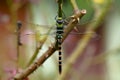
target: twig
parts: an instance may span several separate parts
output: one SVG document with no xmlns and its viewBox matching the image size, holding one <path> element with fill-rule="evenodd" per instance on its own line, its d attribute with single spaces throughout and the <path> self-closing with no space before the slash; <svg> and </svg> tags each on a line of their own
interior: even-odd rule
<svg viewBox="0 0 120 80">
<path fill-rule="evenodd" d="M 93 34 L 89 34 L 86 36 L 87 35 L 83 36 L 83 37 L 78 44 L 77 48 L 73 51 L 72 55 L 67 59 L 64 67 L 63 68 L 63 73 L 59 76 L 58 80 L 65 80 L 65 77 L 70 70 L 72 66 L 73 63 L 74 65 L 74 62 L 78 59 L 76 58 L 80 57 L 85 48 L 90 40 Z M 95 15 L 96 21 L 97 22 L 92 23 L 89 25 L 88 26 L 87 30 L 85 31 L 89 32 L 93 32 L 98 26 L 104 18 L 106 15 L 107 11 L 108 11 L 111 4 L 110 5 L 111 1 L 108 0 L 105 7 L 103 7 L 105 8 L 99 11 L 100 14 L 99 15 L 97 14 Z"/>
<path fill-rule="evenodd" d="M 19 57 L 20 53 L 19 51 L 20 45 L 20 31 L 21 25 L 18 21 L 18 23 L 17 22 L 17 17 L 18 19 L 17 15 L 17 11 L 20 7 L 20 3 L 16 4 L 17 3 L 13 3 L 15 2 L 11 0 L 6 0 L 8 7 L 10 11 L 11 21 L 12 23 L 17 23 L 17 24 L 15 25 L 13 25 L 9 28 L 12 30 L 16 30 L 16 37 L 17 35 L 16 40 L 17 38 L 16 43 L 16 61 L 15 59 L 16 67 L 16 71 L 18 72 L 19 63 L 19 59 L 20 55 Z"/>
<path fill-rule="evenodd" d="M 17 24 L 16 32 L 17 36 L 17 43 L 16 47 L 17 51 L 17 57 L 16 64 L 17 62 L 17 67 L 16 71 L 18 72 L 18 70 L 19 64 L 18 66 L 19 61 L 20 49 L 20 47 L 22 44 L 20 40 L 20 36 L 21 32 L 20 31 L 22 26 L 21 22 L 18 21 Z"/>
<path fill-rule="evenodd" d="M 34 61 L 36 58 L 39 52 L 39 50 L 40 50 L 47 39 L 47 37 L 46 35 L 43 39 L 38 42 L 38 46 L 36 43 L 37 46 L 35 47 L 37 47 L 34 53 L 27 64 L 26 67 L 30 66 Z M 37 32 L 35 36 L 37 38 L 38 37 L 37 34 Z M 48 32 L 49 34 L 49 31 Z M 36 40 L 37 40 L 37 39 L 36 38 Z"/>
<path fill-rule="evenodd" d="M 76 3 L 76 0 L 70 0 L 72 5 L 74 9 L 74 11 L 80 10 L 79 9 Z"/>
<path fill-rule="evenodd" d="M 27 64 L 26 67 L 31 66 L 29 65 L 33 63 L 33 62 L 36 58 L 38 54 L 40 49 L 41 49 L 42 45 L 40 46 L 36 49 L 34 53 Z"/>
<path fill-rule="evenodd" d="M 21 80 L 25 78 L 33 72 L 41 65 L 56 51 L 56 48 L 54 47 L 49 47 L 49 49 L 39 58 L 32 64 L 26 69 L 22 72 L 17 74 L 14 78 L 14 80 Z M 77 14 L 73 15 L 72 19 L 70 21 L 66 30 L 66 33 L 64 35 L 62 42 L 63 42 L 65 38 L 66 38 L 69 33 L 74 27 L 78 22 L 78 18 L 77 20 L 78 17 L 81 19 L 84 14 L 85 16 L 86 12 L 85 10 L 82 10 L 78 13 L 80 14 Z M 77 19 L 76 17 L 77 15 Z M 56 44 L 56 43 L 55 42 L 55 44 Z"/>
</svg>

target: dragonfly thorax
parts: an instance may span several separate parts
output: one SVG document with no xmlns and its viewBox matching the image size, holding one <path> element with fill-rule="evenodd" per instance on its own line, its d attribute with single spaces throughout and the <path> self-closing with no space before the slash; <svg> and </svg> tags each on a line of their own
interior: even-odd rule
<svg viewBox="0 0 120 80">
<path fill-rule="evenodd" d="M 64 22 L 65 21 L 61 18 L 59 18 L 55 21 L 59 24 L 63 24 Z"/>
<path fill-rule="evenodd" d="M 61 17 L 57 17 L 56 20 L 56 26 L 59 27 L 63 27 L 64 23 L 64 19 Z"/>
</svg>

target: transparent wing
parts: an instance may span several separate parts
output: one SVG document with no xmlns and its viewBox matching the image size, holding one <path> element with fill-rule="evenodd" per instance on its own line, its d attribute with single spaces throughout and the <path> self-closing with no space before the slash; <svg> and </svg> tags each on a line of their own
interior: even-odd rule
<svg viewBox="0 0 120 80">
<path fill-rule="evenodd" d="M 39 31 L 39 34 L 44 35 L 44 34 L 47 35 L 51 34 L 51 31 L 54 30 L 55 30 L 55 25 L 41 25 L 27 22 L 22 22 L 22 26 L 29 30 L 30 30 L 35 33 L 38 33 Z"/>
<path fill-rule="evenodd" d="M 40 44 L 47 40 L 52 42 L 52 41 L 54 42 L 55 41 L 56 29 L 56 25 L 40 25 L 27 22 L 18 22 L 16 26 L 17 27 L 15 32 L 18 40 L 18 45 L 21 45 L 27 42 L 23 42 L 28 40 L 26 39 L 32 39 L 36 40 L 37 43 L 40 42 Z M 77 37 L 81 37 L 83 35 L 92 34 L 93 36 L 93 38 L 92 36 L 93 40 L 98 40 L 100 38 L 100 34 L 99 36 L 96 32 L 86 32 L 86 28 L 88 28 L 84 26 L 87 24 L 82 25 L 79 25 L 78 23 L 77 28 L 78 28 L 77 30 L 75 29 L 72 30 L 69 35 L 71 35 L 72 38 L 73 36 L 73 38 L 77 36 Z M 66 27 L 67 24 L 65 24 L 64 26 L 66 29 L 67 25 Z M 64 33 L 66 33 L 65 30 Z M 88 24 L 90 23 L 86 23 Z"/>
<path fill-rule="evenodd" d="M 56 31 L 56 25 L 41 25 L 35 24 L 28 22 L 21 22 L 23 29 L 27 29 L 28 30 L 27 33 L 24 34 L 29 35 L 36 34 L 41 37 L 48 36 L 50 35 L 55 37 Z M 98 37 L 97 33 L 95 32 L 86 32 L 86 27 L 84 26 L 92 22 L 96 22 L 95 21 L 94 19 L 93 21 L 84 23 L 84 25 L 82 22 L 82 25 L 78 25 L 80 24 L 76 25 L 75 29 L 76 27 L 77 29 L 72 30 L 70 33 L 70 35 L 80 35 L 93 34 L 94 39 L 95 38 Z M 68 24 L 66 20 L 65 22 L 64 25 L 65 23 L 64 28 L 66 28 L 67 24 Z M 65 34 L 65 31 L 64 32 Z"/>
</svg>

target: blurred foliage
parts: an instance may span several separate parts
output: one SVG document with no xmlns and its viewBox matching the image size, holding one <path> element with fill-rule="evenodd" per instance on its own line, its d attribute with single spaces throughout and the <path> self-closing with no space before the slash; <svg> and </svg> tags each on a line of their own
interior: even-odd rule
<svg viewBox="0 0 120 80">
<path fill-rule="evenodd" d="M 119 2 L 120 4 L 120 0 L 114 0 L 114 4 L 115 8 L 113 9 L 117 9 L 115 10 L 120 12 L 120 6 Z"/>
<path fill-rule="evenodd" d="M 76 0 L 77 4 L 80 10 L 81 9 L 86 9 L 87 10 L 87 14 L 84 16 L 80 22 L 85 23 L 85 22 L 89 22 L 93 17 L 94 13 L 94 9 L 92 0 L 83 0 L 85 1 L 81 0 Z M 73 8 L 71 4 L 70 0 L 62 0 L 66 2 L 64 3 L 63 4 L 63 10 L 66 16 L 68 17 L 72 15 L 74 11 L 73 12 Z"/>
<path fill-rule="evenodd" d="M 57 14 L 57 2 L 56 4 L 55 0 L 23 0 L 23 3 L 22 0 L 6 0 L 7 4 L 8 4 L 7 9 L 8 7 L 7 11 L 11 11 L 9 16 L 11 17 L 11 20 L 17 20 L 17 15 L 17 11 L 21 10 L 20 12 L 20 14 L 18 11 L 18 15 L 19 13 L 21 17 L 22 15 L 23 20 L 27 20 L 28 17 L 29 21 L 33 21 L 33 23 L 37 23 L 52 24 L 55 22 L 55 19 L 54 19 Z M 57 75 L 57 69 L 55 65 L 57 65 L 55 61 L 51 62 L 48 62 L 51 64 L 44 65 L 41 67 L 30 76 L 31 80 L 45 80 L 45 79 L 49 80 L 53 80 Z M 95 8 L 96 6 L 92 6 L 94 5 L 94 3 L 98 6 L 97 7 L 99 6 L 98 4 L 102 5 L 102 2 L 106 1 L 104 0 L 76 0 L 78 5 L 79 9 L 85 9 L 87 10 L 87 14 L 82 18 L 81 22 L 84 23 L 88 22 L 92 20 L 95 13 Z M 107 19 L 112 20 L 114 20 L 108 23 L 107 24 L 112 25 L 112 26 L 107 28 L 106 31 L 110 28 L 111 28 L 111 30 L 109 34 L 107 36 L 112 38 L 110 42 L 107 44 L 110 44 L 113 40 L 113 39 L 116 35 L 116 33 L 113 37 L 112 32 L 120 32 L 118 31 L 113 31 L 113 26 L 118 26 L 115 28 L 118 29 L 117 27 L 119 27 L 117 23 L 116 25 L 116 22 L 119 23 L 119 19 L 117 19 L 120 14 L 113 14 L 116 12 L 120 13 L 120 4 L 119 6 L 120 0 L 114 0 L 113 3 L 114 6 L 111 5 L 111 9 L 114 11 L 105 16 L 111 17 Z M 21 49 L 22 49 L 21 52 L 20 61 L 21 59 L 20 63 L 19 61 L 20 65 L 19 67 L 21 67 L 25 66 L 25 62 L 27 61 L 26 59 L 30 56 L 26 56 L 31 54 L 30 53 L 33 47 L 31 47 L 32 45 L 33 44 L 28 41 L 31 45 L 27 45 L 27 47 L 23 45 Z M 70 17 L 73 13 L 74 12 L 70 0 L 63 0 L 63 11 L 65 14 L 66 18 Z M 13 44 L 7 44 L 7 41 L 10 40 L 10 38 L 6 38 L 6 37 L 10 37 L 12 36 L 8 36 L 8 32 L 7 35 L 3 34 L 4 30 L 2 30 L 3 26 L 1 29 L 1 36 L 2 34 L 5 38 L 5 39 L 4 43 L 1 40 L 1 45 L 3 46 L 0 46 L 2 48 L 4 45 L 5 42 L 6 44 L 5 48 L 7 45 L 8 47 L 15 46 L 15 44 L 13 45 Z M 5 61 L 8 62 L 7 60 L 13 59 L 9 57 L 13 56 L 13 54 L 12 55 L 5 52 L 6 50 L 6 48 L 3 50 L 1 50 L 1 54 L 6 54 L 7 58 L 10 58 Z M 0 80 L 1 80 L 1 75 L 7 75 L 5 74 L 8 72 L 6 72 L 3 74 L 1 74 L 5 71 L 1 70 L 0 71 Z M 3 67 L 1 64 L 0 69 L 4 68 Z M 26 14 L 25 11 L 21 11 L 24 9 L 26 9 Z M 11 60 L 12 62 L 16 64 L 16 62 Z M 14 55 L 16 55 L 16 50 L 14 50 L 15 54 Z M 116 44 L 117 42 L 119 40 L 115 40 Z M 11 26 L 8 25 L 10 30 Z M 11 38 L 14 44 L 16 40 L 13 41 Z M 25 50 L 26 48 L 28 51 L 28 52 Z M 115 25 L 113 25 L 113 21 Z M 13 47 L 14 49 L 16 48 L 14 47 Z M 47 60 L 50 61 L 50 60 L 51 59 Z M 73 78 L 75 77 L 73 76 L 72 76 Z M 114 15 L 109 15 L 112 14 Z M 4 60 L 3 63 L 5 62 Z M 12 18 L 11 16 L 12 14 Z M 11 35 L 10 33 L 9 35 Z M 4 39 L 3 37 L 2 39 Z M 17 38 L 13 38 L 15 39 Z M 106 42 L 108 42 L 107 40 Z M 23 53 L 22 51 L 23 49 Z M 14 52 L 10 52 L 12 53 Z M 48 72 L 47 70 L 48 68 Z M 117 16 L 114 16 L 115 15 Z M 25 51 L 27 52 L 24 52 Z M 55 59 L 56 61 L 56 58 Z M 2 63 L 2 60 L 1 61 Z M 50 66 L 51 65 L 53 66 Z"/>
</svg>

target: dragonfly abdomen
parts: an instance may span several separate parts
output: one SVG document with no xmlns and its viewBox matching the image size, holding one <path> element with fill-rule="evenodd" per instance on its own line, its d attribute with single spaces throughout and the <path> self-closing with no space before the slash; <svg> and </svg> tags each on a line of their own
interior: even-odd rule
<svg viewBox="0 0 120 80">
<path fill-rule="evenodd" d="M 55 33 L 59 34 L 59 35 L 64 33 L 64 28 L 62 27 L 57 27 L 57 32 Z"/>
<path fill-rule="evenodd" d="M 58 58 L 59 68 L 59 72 L 61 75 L 62 69 L 62 53 L 61 49 L 62 39 L 57 39 L 58 51 L 58 56 L 59 54 Z"/>
<path fill-rule="evenodd" d="M 62 18 L 58 18 L 56 21 L 56 27 L 57 25 L 56 31 L 57 29 L 56 33 L 56 37 L 57 43 L 56 42 L 57 45 L 56 46 L 58 51 L 59 59 L 58 57 L 59 67 L 59 72 L 61 75 L 62 69 L 62 55 L 61 46 L 63 37 L 64 29 L 63 24 L 64 20 Z"/>
</svg>

